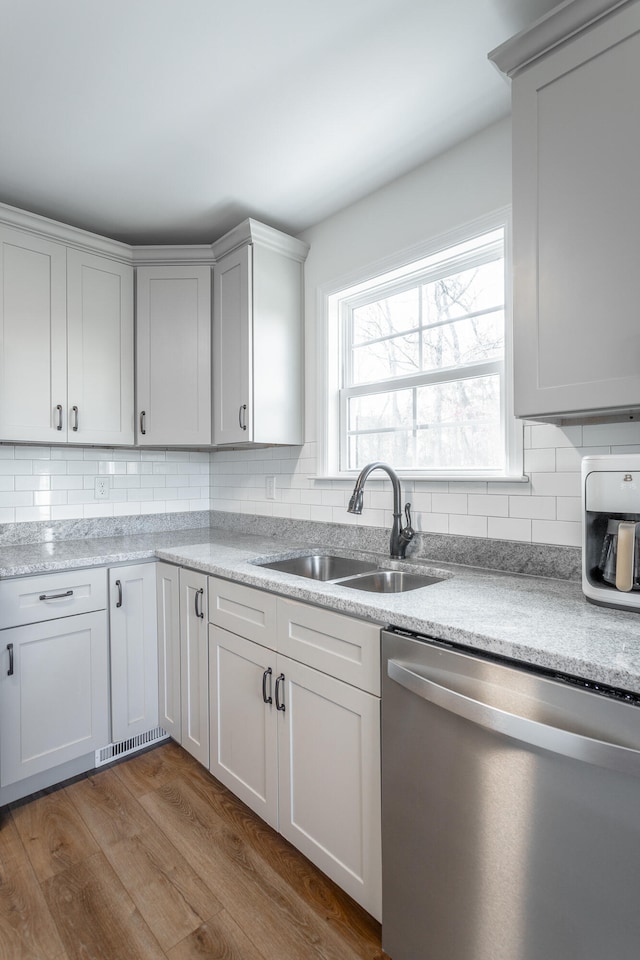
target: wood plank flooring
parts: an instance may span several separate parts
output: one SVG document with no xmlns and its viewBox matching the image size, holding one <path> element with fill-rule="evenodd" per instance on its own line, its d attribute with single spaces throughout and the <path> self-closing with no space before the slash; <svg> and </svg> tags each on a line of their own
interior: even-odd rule
<svg viewBox="0 0 640 960">
<path fill-rule="evenodd" d="M 0 960 L 298 960 L 384 960 L 378 924 L 279 835 L 274 832 L 179 747 L 170 742 L 66 786 L 0 810 Z"/>
</svg>

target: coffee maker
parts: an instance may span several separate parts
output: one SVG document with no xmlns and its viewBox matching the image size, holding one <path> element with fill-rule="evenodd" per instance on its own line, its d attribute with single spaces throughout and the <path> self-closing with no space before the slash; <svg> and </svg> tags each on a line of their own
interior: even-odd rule
<svg viewBox="0 0 640 960">
<path fill-rule="evenodd" d="M 584 594 L 591 602 L 616 608 L 640 611 L 640 454 L 588 456 L 582 459 L 582 504 L 583 508 L 582 567 L 582 585 Z"/>
</svg>

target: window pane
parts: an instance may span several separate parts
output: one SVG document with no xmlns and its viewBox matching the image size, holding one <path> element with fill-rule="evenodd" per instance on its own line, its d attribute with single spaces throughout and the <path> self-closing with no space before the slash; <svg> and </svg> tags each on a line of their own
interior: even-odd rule
<svg viewBox="0 0 640 960">
<path fill-rule="evenodd" d="M 500 411 L 500 377 L 492 375 L 348 399 L 348 469 L 360 469 L 367 463 L 377 459 L 389 461 L 396 469 L 429 470 L 501 469 L 504 458 Z"/>
<path fill-rule="evenodd" d="M 451 318 L 457 318 L 478 311 L 504 306 L 504 261 L 501 259 L 439 279 L 423 286 L 423 323 L 427 325 Z"/>
<path fill-rule="evenodd" d="M 411 428 L 413 424 L 413 408 L 414 390 L 399 390 L 350 399 L 348 407 L 348 432 L 376 431 L 382 428 L 391 429 L 402 429 Z"/>
<path fill-rule="evenodd" d="M 423 335 L 423 351 L 422 368 L 426 370 L 465 365 L 469 363 L 498 358 L 502 356 L 504 347 L 504 311 L 496 312 L 468 318 L 438 326 L 426 328 Z"/>
<path fill-rule="evenodd" d="M 406 336 L 383 340 L 378 342 L 354 349 L 353 354 L 353 362 L 352 383 L 356 384 L 376 382 L 391 377 L 410 375 L 420 371 L 419 333 L 414 333 Z"/>
<path fill-rule="evenodd" d="M 497 469 L 502 467 L 504 458 L 500 416 L 500 379 L 497 375 L 479 378 L 468 379 L 417 388 L 417 442 L 415 467 L 421 469 L 475 469 L 483 467 Z"/>
<path fill-rule="evenodd" d="M 353 344 L 357 344 L 387 336 L 412 330 L 418 325 L 419 315 L 419 288 L 414 288 L 354 309 L 352 313 L 352 332 Z"/>
</svg>

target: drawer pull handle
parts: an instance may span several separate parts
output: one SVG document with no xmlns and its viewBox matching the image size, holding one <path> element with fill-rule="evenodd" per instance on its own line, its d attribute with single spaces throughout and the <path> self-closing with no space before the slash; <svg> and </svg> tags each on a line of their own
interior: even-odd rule
<svg viewBox="0 0 640 960">
<path fill-rule="evenodd" d="M 247 431 L 246 419 L 246 415 L 247 405 L 243 403 L 239 408 L 238 421 L 239 419 L 239 427 L 243 430 Z"/>
<path fill-rule="evenodd" d="M 285 707 L 284 698 L 281 702 L 280 697 L 280 683 L 285 681 L 285 676 L 282 672 L 276 680 L 275 691 L 276 710 L 280 711 L 285 712 Z"/>
<path fill-rule="evenodd" d="M 139 421 L 140 427 L 140 431 L 141 435 L 146 435 L 146 427 L 145 425 L 146 411 L 142 410 L 140 413 Z"/>
<path fill-rule="evenodd" d="M 116 603 L 116 607 L 118 608 L 122 607 L 123 599 L 123 595 L 122 584 L 120 580 L 114 581 L 118 591 L 118 599 Z"/>
<path fill-rule="evenodd" d="M 55 594 L 51 595 L 43 594 L 39 596 L 39 601 L 53 600 L 67 597 L 72 596 L 74 591 L 71 589 L 63 593 Z"/>
<path fill-rule="evenodd" d="M 263 700 L 265 704 L 273 704 L 273 698 L 271 694 L 271 686 L 272 670 L 270 667 L 264 671 L 262 681 L 262 690 Z M 269 696 L 267 696 L 267 678 L 269 678 Z"/>
<path fill-rule="evenodd" d="M 199 596 L 203 596 L 204 592 L 204 588 L 201 588 L 195 592 L 195 616 L 203 620 L 204 616 L 204 612 L 199 605 L 198 600 Z"/>
<path fill-rule="evenodd" d="M 58 420 L 56 427 L 56 431 L 61 431 L 63 424 L 63 409 L 62 405 L 58 404 L 55 409 L 56 409 Z"/>
<path fill-rule="evenodd" d="M 72 428 L 73 431 L 76 432 L 78 431 L 79 421 L 79 415 L 78 406 L 73 405 L 72 409 L 74 416 L 74 424 Z"/>
<path fill-rule="evenodd" d="M 7 672 L 8 677 L 14 675 L 14 643 L 8 643 L 7 648 L 9 655 L 9 668 Z"/>
</svg>

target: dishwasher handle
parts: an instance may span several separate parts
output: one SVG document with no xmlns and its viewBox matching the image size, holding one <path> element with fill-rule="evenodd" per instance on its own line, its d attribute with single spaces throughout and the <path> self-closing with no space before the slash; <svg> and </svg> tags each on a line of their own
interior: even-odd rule
<svg viewBox="0 0 640 960">
<path fill-rule="evenodd" d="M 536 747 L 564 756 L 623 773 L 640 776 L 640 751 L 618 744 L 600 740 L 503 710 L 444 686 L 412 670 L 410 665 L 394 660 L 388 660 L 387 673 L 391 679 L 419 697 L 486 729 Z"/>
</svg>

